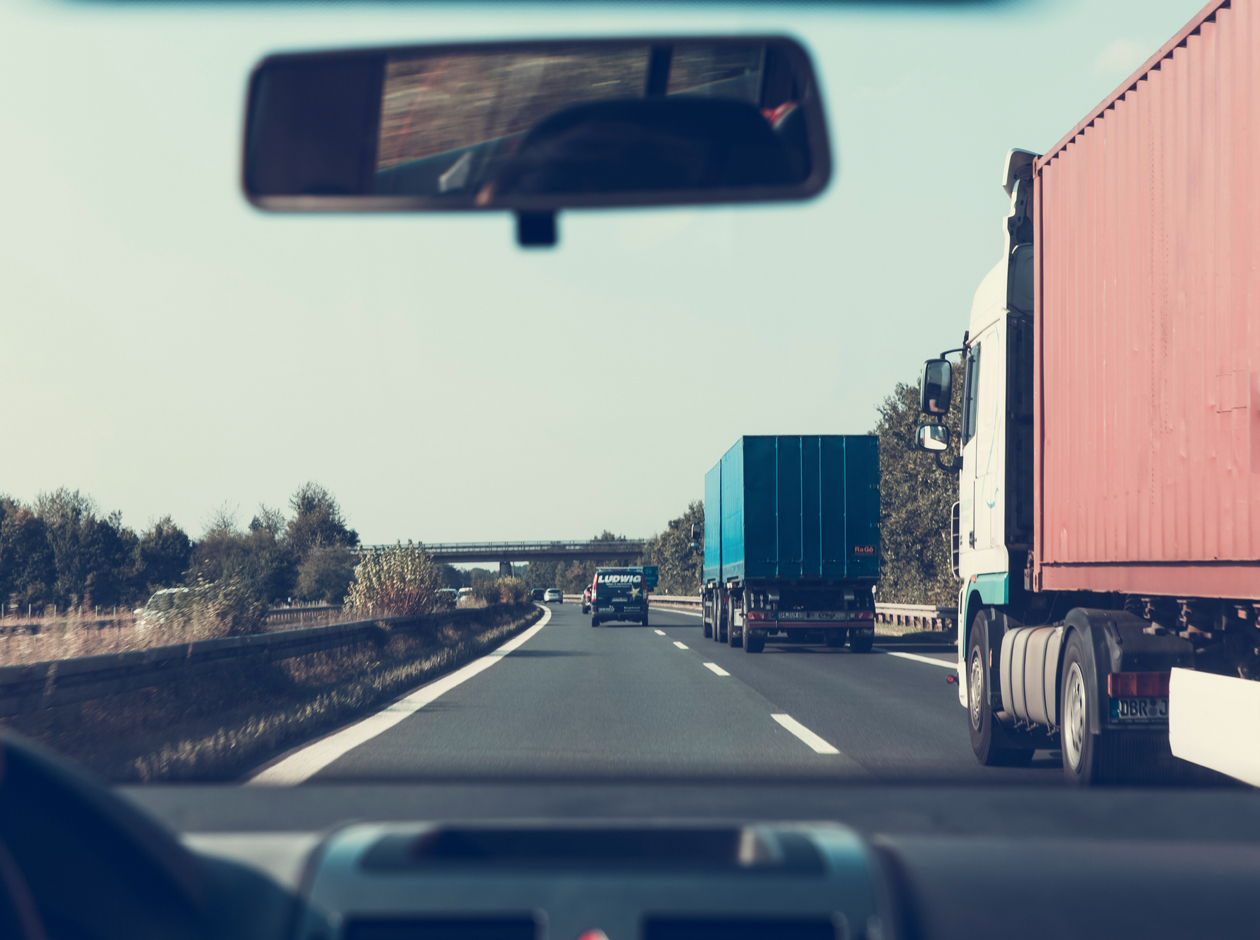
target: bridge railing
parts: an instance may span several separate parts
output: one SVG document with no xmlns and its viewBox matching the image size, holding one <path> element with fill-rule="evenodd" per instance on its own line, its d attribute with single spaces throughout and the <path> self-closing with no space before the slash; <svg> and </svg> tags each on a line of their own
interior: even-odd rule
<svg viewBox="0 0 1260 940">
<path fill-rule="evenodd" d="M 610 541 L 571 540 L 512 542 L 427 543 L 423 543 L 424 550 L 435 557 L 455 555 L 483 555 L 489 558 L 510 560 L 515 558 L 542 554 L 616 558 L 643 554 L 645 539 Z M 383 551 L 396 546 L 392 545 L 363 545 L 362 550 L 369 552 Z"/>
</svg>

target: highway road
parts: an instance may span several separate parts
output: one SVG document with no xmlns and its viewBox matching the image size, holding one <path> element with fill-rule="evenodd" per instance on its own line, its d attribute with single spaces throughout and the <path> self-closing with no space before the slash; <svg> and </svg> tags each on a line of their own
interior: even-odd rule
<svg viewBox="0 0 1260 940">
<path fill-rule="evenodd" d="M 439 680 L 394 714 L 383 714 L 352 731 L 295 750 L 270 768 L 271 783 L 569 779 L 774 780 L 876 782 L 880 780 L 1009 783 L 1058 786 L 1063 778 L 1057 755 L 1040 751 L 1032 769 L 983 769 L 974 760 L 955 686 L 946 682 L 952 656 L 918 650 L 911 659 L 880 649 L 868 654 L 795 643 L 768 644 L 764 653 L 752 654 L 703 638 L 698 615 L 654 610 L 651 625 L 607 624 L 594 629 L 577 604 L 551 604 L 549 621 L 517 646 L 465 679 Z M 284 773 L 306 760 L 306 769 L 286 780 Z"/>
</svg>

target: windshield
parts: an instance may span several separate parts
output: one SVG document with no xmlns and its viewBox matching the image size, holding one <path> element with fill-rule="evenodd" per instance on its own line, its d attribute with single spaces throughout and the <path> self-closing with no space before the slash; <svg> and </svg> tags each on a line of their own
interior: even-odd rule
<svg viewBox="0 0 1260 940">
<path fill-rule="evenodd" d="M 1032 339 L 998 287 L 992 323 L 971 312 L 1024 229 L 1004 183 L 1032 185 L 1032 157 L 1002 178 L 1011 147 L 1045 154 L 1198 12 L 1203 0 L 1067 0 L 966 4 L 117 4 L 14 0 L 0 8 L 4 283 L 6 427 L 0 505 L 0 666 L 40 666 L 21 680 L 55 688 L 64 659 L 178 649 L 143 681 L 105 696 L 13 697 L 0 722 L 115 780 L 128 782 L 545 779 L 780 779 L 1061 786 L 1068 714 L 1070 631 L 1019 640 L 1053 661 L 1045 721 L 1003 700 L 1002 624 L 1057 628 L 1080 603 L 1049 585 L 1076 561 L 1034 575 Z M 808 202 L 562 212 L 555 249 L 521 249 L 508 213 L 283 215 L 252 209 L 239 184 L 246 87 L 252 67 L 275 51 L 523 39 L 625 37 L 625 47 L 544 57 L 495 51 L 387 60 L 374 168 L 376 192 L 474 193 L 524 133 L 566 106 L 645 94 L 660 46 L 639 39 L 673 35 L 665 94 L 733 98 L 779 122 L 794 102 L 772 94 L 765 43 L 707 45 L 686 36 L 792 36 L 813 57 L 836 167 L 828 189 Z M 1255 625 L 1251 598 L 1215 593 L 1208 607 L 1117 588 L 1106 609 L 1202 650 L 1225 615 Z M 1169 669 L 1125 669 L 1076 717 L 1166 735 Z M 945 352 L 955 365 L 948 452 L 914 452 L 921 362 Z M 1220 368 L 1205 415 L 1246 417 L 1248 364 Z M 393 724 L 378 737 L 338 752 L 325 735 L 390 707 Z M 1133 378 L 1140 400 L 1180 400 L 1185 390 Z M 1078 355 L 1103 335 L 1138 335 L 1071 322 Z M 269 648 L 283 653 L 223 659 L 242 636 Z M 1067 514 L 1053 545 L 1078 544 Z M 978 394 L 979 340 L 984 330 L 986 390 Z M 1027 400 L 1012 397 L 1026 360 Z"/>
</svg>

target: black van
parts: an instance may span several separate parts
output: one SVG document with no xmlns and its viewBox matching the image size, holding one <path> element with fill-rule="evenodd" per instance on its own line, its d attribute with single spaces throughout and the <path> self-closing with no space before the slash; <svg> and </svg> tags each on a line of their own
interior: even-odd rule
<svg viewBox="0 0 1260 940">
<path fill-rule="evenodd" d="M 593 582 L 592 613 L 591 627 L 596 627 L 602 622 L 618 620 L 638 622 L 647 627 L 649 621 L 648 598 L 643 568 L 598 568 Z"/>
</svg>

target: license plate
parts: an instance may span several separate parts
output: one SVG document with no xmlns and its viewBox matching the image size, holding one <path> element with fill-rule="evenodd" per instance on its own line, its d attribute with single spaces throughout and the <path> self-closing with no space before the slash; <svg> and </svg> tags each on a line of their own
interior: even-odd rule
<svg viewBox="0 0 1260 940">
<path fill-rule="evenodd" d="M 1163 722 L 1168 720 L 1168 699 L 1160 697 L 1125 697 L 1110 699 L 1110 716 L 1113 721 L 1124 722 Z"/>
<path fill-rule="evenodd" d="M 832 622 L 849 619 L 849 614 L 845 612 L 815 611 L 779 611 L 776 618 L 781 621 L 809 621 Z"/>
</svg>

